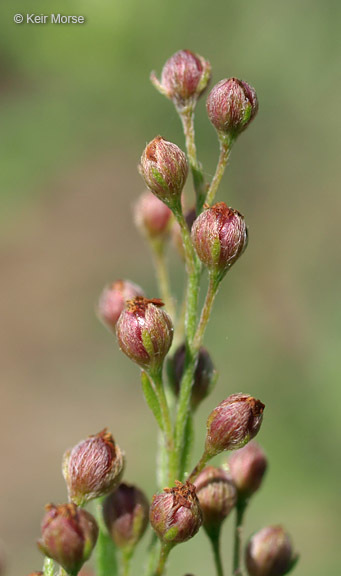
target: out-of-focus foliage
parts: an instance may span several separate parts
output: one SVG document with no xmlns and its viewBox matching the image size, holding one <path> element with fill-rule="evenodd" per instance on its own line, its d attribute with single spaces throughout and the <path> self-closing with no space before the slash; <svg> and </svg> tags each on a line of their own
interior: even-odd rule
<svg viewBox="0 0 341 576">
<path fill-rule="evenodd" d="M 244 214 L 250 230 L 250 246 L 225 280 L 205 339 L 221 375 L 215 391 L 198 411 L 197 454 L 203 441 L 205 417 L 215 405 L 230 393 L 242 391 L 259 397 L 267 404 L 260 438 L 271 463 L 264 487 L 251 506 L 246 533 L 281 521 L 292 535 L 301 558 L 297 572 L 302 576 L 339 575 L 339 532 L 340 422 L 340 282 L 339 259 L 340 231 L 340 114 L 339 34 L 341 5 L 337 0 L 304 0 L 241 2 L 229 0 L 144 1 L 7 0 L 0 5 L 0 214 L 1 234 L 0 343 L 3 415 L 0 422 L 2 443 L 0 537 L 8 547 L 9 576 L 39 568 L 41 559 L 34 546 L 45 502 L 61 501 L 67 497 L 59 469 L 63 449 L 108 425 L 128 455 L 127 481 L 139 482 L 151 497 L 153 491 L 155 427 L 142 398 L 137 370 L 117 350 L 112 338 L 95 319 L 94 304 L 105 282 L 127 276 L 145 287 L 150 296 L 156 296 L 150 261 L 130 219 L 131 205 L 144 188 L 135 168 L 146 142 L 159 133 L 183 147 L 181 127 L 171 103 L 157 94 L 147 79 L 152 68 L 159 73 L 165 60 L 178 49 L 189 48 L 211 60 L 214 82 L 234 74 L 256 87 L 260 103 L 259 116 L 236 144 L 219 196 Z M 201 533 L 192 542 L 175 550 L 171 575 L 191 572 L 200 576 L 211 566 L 210 551 Z M 215 134 L 206 117 L 203 97 L 196 119 L 199 153 L 208 179 L 213 174 L 218 147 Z M 14 13 L 83 14 L 88 21 L 82 26 L 13 24 Z M 178 296 L 181 292 L 180 262 L 172 256 L 172 279 Z M 229 543 L 223 554 L 230 563 Z M 231 529 L 225 529 L 226 543 Z"/>
</svg>

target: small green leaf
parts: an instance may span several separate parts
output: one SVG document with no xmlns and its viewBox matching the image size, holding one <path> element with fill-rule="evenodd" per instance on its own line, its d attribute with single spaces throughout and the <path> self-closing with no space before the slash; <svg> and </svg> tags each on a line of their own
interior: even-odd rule
<svg viewBox="0 0 341 576">
<path fill-rule="evenodd" d="M 147 404 L 153 413 L 156 420 L 161 430 L 163 430 L 163 421 L 160 407 L 158 399 L 153 387 L 146 373 L 142 372 L 141 376 L 142 388 Z"/>
</svg>

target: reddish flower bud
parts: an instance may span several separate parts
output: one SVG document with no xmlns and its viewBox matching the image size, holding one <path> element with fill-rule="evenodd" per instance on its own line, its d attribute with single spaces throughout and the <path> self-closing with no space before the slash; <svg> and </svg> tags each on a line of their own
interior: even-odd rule
<svg viewBox="0 0 341 576">
<path fill-rule="evenodd" d="M 113 491 L 119 482 L 123 472 L 124 464 L 124 456 L 119 447 L 115 442 L 111 434 L 105 428 L 103 431 L 82 441 L 73 448 L 65 453 L 63 459 L 63 474 L 67 485 L 70 500 L 81 506 L 89 500 L 103 496 Z"/>
<path fill-rule="evenodd" d="M 244 251 L 247 245 L 248 236 L 244 218 L 239 212 L 228 207 L 223 201 L 205 210 L 195 221 L 192 227 L 192 240 L 197 253 L 200 259 L 208 268 L 211 272 L 218 272 L 222 277 L 227 271 L 236 261 Z"/>
<path fill-rule="evenodd" d="M 163 68 L 160 83 L 157 79 L 153 71 L 151 75 L 151 80 L 158 90 L 174 102 L 177 107 L 182 108 L 188 105 L 195 104 L 197 100 L 206 88 L 211 78 L 211 66 L 209 62 L 202 57 L 188 50 L 181 50 L 168 59 Z"/>
<path fill-rule="evenodd" d="M 208 351 L 203 347 L 201 347 L 199 353 L 197 365 L 194 375 L 194 379 L 191 396 L 191 403 L 192 409 L 197 408 L 200 403 L 209 395 L 215 382 L 216 376 L 216 371 Z M 176 351 L 174 355 L 169 362 L 168 368 L 170 376 L 170 383 L 176 396 L 179 396 L 182 377 L 184 372 L 186 353 L 186 348 L 184 343 Z"/>
<path fill-rule="evenodd" d="M 207 101 L 207 111 L 209 119 L 218 132 L 230 135 L 234 137 L 241 133 L 249 124 L 255 116 L 258 110 L 258 102 L 255 90 L 245 82 L 234 78 L 229 79 L 224 79 L 214 86 L 209 95 Z"/>
<path fill-rule="evenodd" d="M 149 518 L 149 504 L 147 499 L 143 492 L 134 486 L 130 486 L 126 484 L 122 483 L 115 491 L 106 498 L 103 505 L 103 515 L 106 526 L 111 537 L 118 547 L 125 548 L 134 548 L 143 535 L 147 527 Z"/>
<path fill-rule="evenodd" d="M 183 245 L 181 230 L 179 223 L 176 221 L 174 221 L 172 229 L 172 235 L 173 243 L 175 247 L 178 251 L 183 260 L 185 260 L 185 253 Z M 196 218 L 196 208 L 192 208 L 184 213 L 185 218 L 189 231 L 191 231 L 194 222 Z"/>
<path fill-rule="evenodd" d="M 260 428 L 263 416 L 264 404 L 258 400 L 248 395 L 239 393 L 232 395 L 219 404 L 211 413 L 207 421 L 206 454 L 212 456 L 223 451 L 239 449 L 256 436 Z"/>
<path fill-rule="evenodd" d="M 161 540 L 166 543 L 179 543 L 187 541 L 197 533 L 202 523 L 202 514 L 197 496 L 196 495 L 195 486 L 187 482 L 183 484 L 177 481 L 174 488 L 167 488 L 161 493 L 154 495 L 150 510 L 150 521 L 153 528 Z"/>
<path fill-rule="evenodd" d="M 161 200 L 171 208 L 179 206 L 181 194 L 188 174 L 188 164 L 186 156 L 182 150 L 176 145 L 158 136 L 146 146 L 141 158 L 140 172 L 148 188 Z"/>
<path fill-rule="evenodd" d="M 230 476 L 224 470 L 209 466 L 202 471 L 194 482 L 201 509 L 203 514 L 203 525 L 208 533 L 217 533 L 223 521 L 229 514 L 235 505 L 237 500 L 237 492 Z"/>
<path fill-rule="evenodd" d="M 141 367 L 147 370 L 153 369 L 161 367 L 164 359 L 171 345 L 173 337 L 173 325 L 171 320 L 167 313 L 161 308 L 163 305 L 162 301 L 157 299 L 151 300 L 144 298 L 137 298 L 128 302 L 128 307 L 121 315 L 117 324 L 116 331 L 120 348 L 126 355 Z"/>
<path fill-rule="evenodd" d="M 136 224 L 143 234 L 152 239 L 157 238 L 163 239 L 168 234 L 169 230 L 170 219 L 172 214 L 169 208 L 151 192 L 147 191 L 141 195 L 134 208 L 134 216 Z"/>
<path fill-rule="evenodd" d="M 246 563 L 249 576 L 283 576 L 291 570 L 298 559 L 297 554 L 294 554 L 292 544 L 289 536 L 284 530 L 283 526 L 269 526 L 261 530 L 252 536 L 247 546 L 246 553 Z"/>
<path fill-rule="evenodd" d="M 124 310 L 126 302 L 138 296 L 144 296 L 143 290 L 138 285 L 126 280 L 118 280 L 105 288 L 100 297 L 98 307 L 98 314 L 101 320 L 111 329 L 115 329 L 116 324 L 121 313 Z"/>
<path fill-rule="evenodd" d="M 69 503 L 61 506 L 49 505 L 46 508 L 47 511 L 43 519 L 41 527 L 42 536 L 38 543 L 39 549 L 47 556 L 59 563 L 66 571 L 71 576 L 77 576 L 77 575 L 85 561 L 89 558 L 97 540 L 98 532 L 98 528 L 95 520 L 91 514 L 84 510 L 79 508 L 74 503 Z"/>
<path fill-rule="evenodd" d="M 248 498 L 259 489 L 264 475 L 266 471 L 268 462 L 263 450 L 256 442 L 251 442 L 243 448 L 234 452 L 229 461 L 229 470 L 234 483 L 238 492 L 238 496 L 242 499 Z"/>
</svg>

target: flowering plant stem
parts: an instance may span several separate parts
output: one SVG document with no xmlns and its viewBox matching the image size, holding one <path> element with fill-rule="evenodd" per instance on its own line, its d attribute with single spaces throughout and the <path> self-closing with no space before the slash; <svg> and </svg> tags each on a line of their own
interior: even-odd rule
<svg viewBox="0 0 341 576">
<path fill-rule="evenodd" d="M 185 137 L 187 154 L 192 174 L 194 187 L 196 194 L 196 203 L 197 213 L 200 213 L 204 204 L 206 195 L 206 190 L 204 178 L 201 166 L 197 158 L 197 153 L 195 141 L 194 120 L 194 106 L 190 104 L 184 108 L 177 108 L 177 110 L 181 120 Z"/>
<path fill-rule="evenodd" d="M 212 548 L 217 576 L 224 576 L 224 574 L 221 556 L 220 539 L 221 525 L 215 529 L 206 532 L 210 540 Z"/>
<path fill-rule="evenodd" d="M 220 154 L 218 162 L 215 173 L 207 193 L 206 202 L 210 206 L 213 202 L 226 168 L 229 158 L 233 143 L 235 138 L 230 135 L 222 134 L 218 133 L 219 140 L 220 146 Z"/>
<path fill-rule="evenodd" d="M 238 500 L 236 507 L 236 519 L 234 537 L 234 544 L 233 567 L 233 576 L 243 576 L 242 567 L 242 548 L 243 526 L 243 522 L 245 513 L 247 506 L 247 502 L 244 500 Z"/>
<path fill-rule="evenodd" d="M 166 543 L 162 543 L 161 546 L 161 550 L 160 554 L 159 561 L 155 574 L 155 576 L 161 576 L 164 572 L 166 564 L 169 554 L 173 547 L 173 544 Z"/>
<path fill-rule="evenodd" d="M 104 524 L 102 516 L 102 506 L 104 498 L 98 498 L 95 505 L 96 507 L 96 518 L 98 523 L 99 531 L 96 547 L 96 576 L 118 576 L 118 568 L 116 554 L 116 547 L 106 530 Z"/>
<path fill-rule="evenodd" d="M 154 262 L 154 267 L 156 272 L 157 280 L 161 297 L 165 304 L 166 308 L 168 312 L 172 318 L 175 316 L 174 301 L 171 294 L 170 283 L 168 271 L 166 263 L 166 257 L 165 252 L 166 248 L 166 244 L 164 240 L 154 239 L 150 239 L 150 244 L 152 251 Z"/>
<path fill-rule="evenodd" d="M 54 564 L 53 560 L 47 557 L 45 557 L 43 569 L 43 572 L 44 576 L 54 576 Z"/>
</svg>

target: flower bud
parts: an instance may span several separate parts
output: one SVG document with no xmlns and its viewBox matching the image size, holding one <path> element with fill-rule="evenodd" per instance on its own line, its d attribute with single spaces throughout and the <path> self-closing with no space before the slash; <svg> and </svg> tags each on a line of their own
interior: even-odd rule
<svg viewBox="0 0 341 576">
<path fill-rule="evenodd" d="M 85 561 L 89 558 L 97 540 L 98 532 L 98 528 L 95 520 L 91 514 L 84 510 L 79 508 L 74 503 L 70 503 L 59 506 L 51 505 L 46 506 L 47 511 L 43 519 L 41 527 L 42 536 L 38 543 L 39 549 L 47 556 L 51 558 L 61 565 L 70 576 L 77 576 L 77 575 Z"/>
<path fill-rule="evenodd" d="M 212 88 L 207 100 L 207 111 L 209 119 L 218 132 L 235 137 L 243 131 L 254 118 L 258 110 L 258 102 L 255 90 L 245 82 L 234 78 L 222 80 Z"/>
<path fill-rule="evenodd" d="M 163 492 L 154 495 L 150 510 L 150 520 L 151 524 L 161 541 L 174 544 L 184 542 L 193 537 L 198 531 L 202 523 L 202 514 L 194 485 L 187 482 L 183 484 L 177 481 L 175 487 L 171 488 L 165 488 Z"/>
<path fill-rule="evenodd" d="M 65 453 L 63 459 L 63 474 L 68 488 L 69 498 L 78 505 L 81 506 L 89 500 L 103 496 L 113 491 L 119 482 L 123 472 L 124 464 L 124 456 L 119 447 L 115 442 L 111 434 L 105 428 L 103 431 L 82 441 L 73 448 Z"/>
<path fill-rule="evenodd" d="M 197 100 L 206 88 L 211 78 L 211 66 L 209 62 L 202 57 L 188 50 L 181 50 L 168 59 L 163 68 L 160 83 L 157 79 L 154 72 L 151 75 L 151 80 L 158 90 L 174 102 L 177 107 L 182 108 L 189 104 L 195 104 Z"/>
<path fill-rule="evenodd" d="M 169 208 L 151 192 L 147 191 L 141 195 L 134 208 L 134 216 L 136 225 L 144 235 L 152 239 L 162 239 L 166 237 L 169 231 L 170 218 L 172 214 Z M 137 296 L 142 294 L 136 294 Z M 130 299 L 134 297 L 133 295 Z"/>
<path fill-rule="evenodd" d="M 223 451 L 239 449 L 256 436 L 261 426 L 263 415 L 263 411 L 265 407 L 263 403 L 248 395 L 240 393 L 232 395 L 219 404 L 211 413 L 207 421 L 207 431 L 205 451 L 207 455 L 213 456 Z"/>
<path fill-rule="evenodd" d="M 236 261 L 244 251 L 247 245 L 248 236 L 244 218 L 239 212 L 228 207 L 224 202 L 220 202 L 211 207 L 207 208 L 195 221 L 192 227 L 192 240 L 197 253 L 201 261 L 207 266 L 210 271 L 219 273 L 222 278 L 227 271 Z"/>
<path fill-rule="evenodd" d="M 216 373 L 212 360 L 207 350 L 203 347 L 201 347 L 199 353 L 197 365 L 194 375 L 194 380 L 191 395 L 191 405 L 192 409 L 197 408 L 200 403 L 206 398 L 211 391 L 214 384 L 215 383 Z M 185 344 L 182 344 L 176 351 L 174 355 L 169 362 L 168 368 L 170 373 L 170 383 L 176 396 L 178 397 L 180 392 L 180 387 L 185 365 L 186 349 Z"/>
<path fill-rule="evenodd" d="M 297 554 L 294 554 L 292 544 L 289 536 L 284 530 L 283 526 L 269 526 L 261 530 L 252 536 L 247 546 L 246 553 L 246 563 L 249 576 L 283 576 L 289 572 L 298 559 Z"/>
<path fill-rule="evenodd" d="M 110 329 L 114 330 L 119 317 L 122 311 L 124 310 L 126 301 L 130 300 L 138 296 L 144 296 L 144 293 L 141 287 L 127 280 L 118 280 L 105 288 L 100 297 L 98 307 L 98 314 L 100 318 Z"/>
<path fill-rule="evenodd" d="M 143 535 L 148 525 L 149 513 L 149 504 L 147 499 L 143 492 L 134 486 L 130 486 L 126 484 L 122 483 L 115 491 L 106 498 L 103 505 L 103 515 L 106 526 L 111 537 L 118 547 L 125 548 L 134 548 Z"/>
<path fill-rule="evenodd" d="M 229 461 L 229 470 L 233 481 L 237 489 L 239 498 L 246 499 L 259 489 L 264 475 L 266 471 L 268 462 L 263 450 L 256 442 L 251 442 L 241 449 L 234 452 Z"/>
<path fill-rule="evenodd" d="M 178 252 L 184 261 L 185 259 L 185 254 L 180 226 L 178 222 L 174 221 L 172 229 L 172 237 L 173 243 Z M 191 231 L 194 222 L 196 218 L 196 208 L 192 208 L 184 213 L 185 218 L 189 231 Z"/>
<path fill-rule="evenodd" d="M 186 156 L 182 150 L 176 145 L 158 136 L 147 145 L 141 157 L 140 172 L 147 186 L 155 195 L 172 209 L 180 204 L 180 198 L 188 173 L 188 164 Z"/>
<path fill-rule="evenodd" d="M 161 367 L 164 359 L 171 345 L 173 337 L 173 325 L 171 320 L 167 313 L 162 309 L 163 302 L 157 299 L 151 300 L 139 297 L 128 302 L 127 309 L 123 311 L 117 324 L 116 331 L 120 348 L 127 356 L 141 367 L 147 370 L 153 370 Z"/>
<path fill-rule="evenodd" d="M 219 531 L 221 525 L 224 520 L 229 514 L 235 505 L 237 500 L 237 494 L 236 489 L 230 477 L 224 470 L 210 466 L 202 471 L 194 482 L 201 509 L 203 514 L 203 526 L 209 534 Z"/>
</svg>

